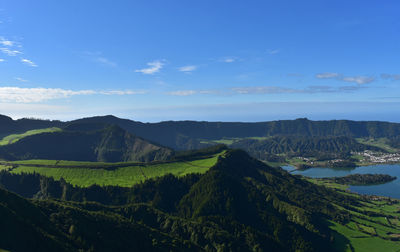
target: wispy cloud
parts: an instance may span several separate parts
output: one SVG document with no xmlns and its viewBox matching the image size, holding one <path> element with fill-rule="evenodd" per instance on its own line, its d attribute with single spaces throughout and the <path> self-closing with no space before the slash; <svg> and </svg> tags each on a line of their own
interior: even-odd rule
<svg viewBox="0 0 400 252">
<path fill-rule="evenodd" d="M 400 74 L 381 74 L 381 78 L 390 80 L 395 81 L 396 81 L 400 80 Z"/>
<path fill-rule="evenodd" d="M 277 54 L 281 52 L 280 51 L 279 49 L 271 49 L 267 50 L 267 53 L 271 55 Z"/>
<path fill-rule="evenodd" d="M 322 73 L 316 74 L 316 78 L 321 79 L 331 79 L 340 77 L 341 75 L 337 73 L 325 72 L 327 73 Z"/>
<path fill-rule="evenodd" d="M 226 63 L 232 63 L 237 61 L 237 59 L 238 58 L 234 57 L 230 56 L 232 57 L 224 57 L 219 59 L 218 61 Z"/>
<path fill-rule="evenodd" d="M 22 57 L 21 62 L 32 67 L 37 67 L 39 66 L 32 61 L 28 59 L 24 58 L 23 59 Z"/>
<path fill-rule="evenodd" d="M 5 37 L 0 37 L 0 45 L 5 46 L 11 47 L 11 46 L 15 45 L 15 42 L 4 38 Z"/>
<path fill-rule="evenodd" d="M 85 51 L 81 52 L 78 52 L 79 56 L 83 57 L 84 58 L 89 61 L 94 62 L 101 65 L 109 67 L 117 67 L 118 64 L 115 62 L 104 56 L 103 57 L 103 53 L 99 51 Z"/>
<path fill-rule="evenodd" d="M 339 81 L 341 81 L 359 84 L 359 85 L 371 83 L 371 82 L 375 81 L 375 77 L 367 76 L 344 76 L 341 74 L 332 72 L 328 72 L 326 73 L 322 73 L 316 74 L 316 76 L 315 77 L 319 79 L 335 79 Z"/>
<path fill-rule="evenodd" d="M 361 76 L 352 76 L 350 77 L 344 77 L 340 80 L 347 82 L 351 82 L 356 83 L 361 85 L 362 84 L 367 84 L 372 82 L 375 81 L 375 77 Z"/>
<path fill-rule="evenodd" d="M 200 91 L 192 90 L 179 90 L 175 91 L 169 92 L 166 94 L 170 95 L 175 96 L 188 96 L 193 95 L 198 93 Z"/>
<path fill-rule="evenodd" d="M 135 72 L 139 72 L 148 75 L 154 74 L 158 72 L 163 68 L 164 64 L 162 61 L 158 60 L 156 60 L 148 63 L 146 64 L 150 67 L 146 68 L 135 70 Z"/>
<path fill-rule="evenodd" d="M 129 90 L 112 90 L 108 91 L 95 91 L 95 94 L 110 95 L 132 95 L 145 94 L 149 92 L 145 90 L 139 90 L 135 91 Z"/>
<path fill-rule="evenodd" d="M 0 48 L 0 52 L 10 57 L 14 57 L 19 55 L 23 55 L 22 46 L 19 42 L 13 41 L 0 36 L 0 46 L 4 46 Z M 20 61 L 21 62 L 24 64 L 34 67 L 37 67 L 37 64 L 36 64 L 31 60 L 25 58 L 21 58 Z M 4 59 L 0 59 L 0 62 L 6 61 Z"/>
<path fill-rule="evenodd" d="M 73 96 L 90 95 L 125 95 L 144 94 L 146 91 L 116 90 L 103 91 L 89 90 L 72 90 L 56 88 L 31 88 L 9 87 L 0 87 L 0 102 L 5 102 L 28 103 L 35 103 L 42 102 L 50 100 L 68 98 Z"/>
<path fill-rule="evenodd" d="M 15 77 L 15 79 L 21 82 L 27 82 L 29 81 L 20 77 Z"/>
<path fill-rule="evenodd" d="M 282 87 L 274 86 L 248 86 L 246 87 L 234 87 L 223 90 L 218 90 L 214 89 L 208 90 L 180 90 L 169 92 L 166 94 L 176 96 L 187 96 L 199 94 L 229 95 L 251 95 L 274 94 L 304 94 L 327 93 L 346 93 L 353 92 L 360 89 L 365 88 L 364 86 L 343 86 L 339 87 L 323 86 L 309 86 L 305 88 L 300 88 L 298 89 Z"/>
<path fill-rule="evenodd" d="M 197 68 L 197 66 L 193 65 L 186 65 L 188 66 L 183 66 L 177 69 L 180 71 L 183 72 L 191 72 L 196 70 Z"/>
<path fill-rule="evenodd" d="M 22 52 L 18 50 L 15 50 L 4 47 L 2 47 L 1 49 L 0 47 L 0 51 L 4 54 L 8 56 L 16 56 L 20 54 L 22 54 Z"/>
<path fill-rule="evenodd" d="M 94 60 L 99 63 L 103 65 L 112 67 L 116 67 L 117 65 L 116 63 L 104 57 L 96 57 Z"/>
</svg>

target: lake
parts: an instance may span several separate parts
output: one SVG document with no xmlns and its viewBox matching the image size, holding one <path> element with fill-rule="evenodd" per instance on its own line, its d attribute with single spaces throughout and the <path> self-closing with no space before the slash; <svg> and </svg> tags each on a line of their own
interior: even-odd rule
<svg viewBox="0 0 400 252">
<path fill-rule="evenodd" d="M 296 170 L 291 166 L 285 166 L 283 167 L 285 170 L 292 171 L 292 174 L 299 174 L 305 176 L 314 178 L 333 177 L 338 177 L 345 176 L 351 174 L 386 174 L 397 177 L 397 179 L 388 183 L 384 184 L 377 185 L 357 186 L 349 186 L 351 191 L 363 194 L 386 196 L 400 199 L 400 164 L 391 165 L 387 164 L 383 164 L 381 165 L 364 166 L 353 168 L 312 168 L 305 170 Z"/>
</svg>

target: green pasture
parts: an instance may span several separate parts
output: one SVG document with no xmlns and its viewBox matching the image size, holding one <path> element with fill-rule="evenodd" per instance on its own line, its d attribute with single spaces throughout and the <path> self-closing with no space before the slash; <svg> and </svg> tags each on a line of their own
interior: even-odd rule
<svg viewBox="0 0 400 252">
<path fill-rule="evenodd" d="M 163 176 L 170 173 L 176 176 L 183 176 L 192 173 L 204 173 L 217 162 L 218 156 L 222 154 L 217 154 L 212 157 L 190 161 L 185 161 L 166 163 L 142 165 L 136 165 L 117 168 L 113 170 L 107 169 L 93 169 L 85 167 L 73 166 L 69 168 L 53 166 L 55 167 L 38 167 L 25 165 L 21 165 L 11 171 L 13 173 L 38 173 L 45 176 L 52 177 L 57 180 L 63 178 L 68 182 L 76 186 L 87 187 L 94 184 L 101 185 L 109 185 L 126 187 L 130 187 L 147 179 Z M 48 161 L 47 163 L 43 160 L 36 160 L 37 163 L 49 165 L 49 164 L 53 165 L 57 161 Z M 69 162 L 63 161 L 65 163 L 72 164 L 75 162 Z M 32 161 L 25 161 L 32 164 Z M 103 166 L 105 163 L 99 163 Z M 78 164 L 82 164 L 81 162 L 77 162 Z M 89 164 L 94 165 L 94 163 Z"/>
<path fill-rule="evenodd" d="M 387 144 L 387 139 L 385 138 L 376 138 L 378 139 L 370 138 L 358 138 L 356 139 L 359 143 L 376 147 L 383 149 L 389 152 L 390 153 L 395 153 L 400 151 L 392 147 Z"/>
<path fill-rule="evenodd" d="M 38 129 L 34 130 L 30 130 L 24 133 L 20 134 L 14 134 L 7 136 L 0 140 L 0 146 L 14 143 L 25 137 L 38 134 L 44 133 L 48 133 L 61 131 L 61 129 L 59 128 L 54 127 L 52 128 Z"/>
</svg>

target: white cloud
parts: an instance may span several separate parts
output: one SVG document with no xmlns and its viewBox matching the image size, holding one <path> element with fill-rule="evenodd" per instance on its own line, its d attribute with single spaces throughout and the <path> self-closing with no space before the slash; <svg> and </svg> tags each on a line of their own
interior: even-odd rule
<svg viewBox="0 0 400 252">
<path fill-rule="evenodd" d="M 5 102 L 28 103 L 34 103 L 57 99 L 70 98 L 68 97 L 83 95 L 123 95 L 144 94 L 146 91 L 132 91 L 128 90 L 124 91 L 116 90 L 106 91 L 84 90 L 79 90 L 75 91 L 71 90 L 55 88 L 31 88 L 9 87 L 0 87 L 0 102 Z"/>
<path fill-rule="evenodd" d="M 99 94 L 108 95 L 132 95 L 141 94 L 145 94 L 148 92 L 144 90 L 135 91 L 129 90 L 122 91 L 124 90 L 112 90 L 110 91 L 100 91 L 96 92 Z"/>
<path fill-rule="evenodd" d="M 341 80 L 347 82 L 351 82 L 356 83 L 361 85 L 362 84 L 367 84 L 372 82 L 376 79 L 373 77 L 359 76 L 356 76 L 352 77 L 345 77 L 341 78 Z"/>
<path fill-rule="evenodd" d="M 303 91 L 301 90 L 292 89 L 288 88 L 285 88 L 273 86 L 255 86 L 251 87 L 236 87 L 231 89 L 236 93 L 241 94 L 267 94 L 286 93 L 298 93 Z"/>
<path fill-rule="evenodd" d="M 0 48 L 0 51 L 4 54 L 8 55 L 9 56 L 16 56 L 20 54 L 22 54 L 22 52 L 17 50 L 12 50 L 8 48 L 2 47 L 4 48 Z"/>
<path fill-rule="evenodd" d="M 162 68 L 164 64 L 162 61 L 157 60 L 152 62 L 150 62 L 146 64 L 150 67 L 146 68 L 135 70 L 135 72 L 140 72 L 144 74 L 153 74 L 159 72 Z"/>
<path fill-rule="evenodd" d="M 188 96 L 193 95 L 198 93 L 197 91 L 193 90 L 177 90 L 179 91 L 174 91 L 167 93 L 167 94 L 175 96 Z"/>
<path fill-rule="evenodd" d="M 0 58 L 0 62 L 4 62 L 5 60 Z"/>
<path fill-rule="evenodd" d="M 187 96 L 199 94 L 208 95 L 221 95 L 225 96 L 228 95 L 243 95 L 282 94 L 304 94 L 327 93 L 344 93 L 353 92 L 366 87 L 362 86 L 342 86 L 338 87 L 326 86 L 310 86 L 303 88 L 298 89 L 275 86 L 247 86 L 245 87 L 236 87 L 230 88 L 223 90 L 214 89 L 204 90 L 181 90 L 169 92 L 166 94 L 176 96 Z"/>
<path fill-rule="evenodd" d="M 20 77 L 15 77 L 15 79 L 21 82 L 27 82 L 29 81 Z"/>
<path fill-rule="evenodd" d="M 13 41 L 5 40 L 0 40 L 0 44 L 4 46 L 13 46 L 14 44 L 14 42 Z"/>
<path fill-rule="evenodd" d="M 230 57 L 222 59 L 223 62 L 228 63 L 232 63 L 236 61 L 236 59 L 232 57 Z"/>
<path fill-rule="evenodd" d="M 183 66 L 178 69 L 179 71 L 184 72 L 191 72 L 197 69 L 197 66 L 191 65 L 187 65 L 189 66 Z"/>
<path fill-rule="evenodd" d="M 6 46 L 7 47 L 11 47 L 15 45 L 16 43 L 16 42 L 9 40 L 3 37 L 0 37 L 0 45 Z"/>
<path fill-rule="evenodd" d="M 22 57 L 21 62 L 32 67 L 36 67 L 39 66 L 32 61 L 28 59 L 23 58 Z"/>
<path fill-rule="evenodd" d="M 335 79 L 339 81 L 349 82 L 359 84 L 359 85 L 371 83 L 371 82 L 375 81 L 375 77 L 365 76 L 344 76 L 341 74 L 337 73 L 333 73 L 327 72 L 329 73 L 322 73 L 316 74 L 316 78 L 321 79 Z"/>
</svg>

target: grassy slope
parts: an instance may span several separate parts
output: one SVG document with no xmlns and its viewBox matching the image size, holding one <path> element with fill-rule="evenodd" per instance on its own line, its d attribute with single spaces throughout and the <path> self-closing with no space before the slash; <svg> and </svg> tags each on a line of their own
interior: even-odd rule
<svg viewBox="0 0 400 252">
<path fill-rule="evenodd" d="M 218 156 L 223 153 L 207 158 L 191 161 L 187 161 L 146 165 L 138 165 L 118 168 L 114 170 L 98 169 L 93 169 L 82 167 L 83 166 L 88 165 L 88 162 L 59 162 L 62 164 L 76 165 L 76 167 L 66 168 L 61 168 L 56 166 L 52 167 L 40 167 L 24 166 L 22 165 L 12 170 L 13 173 L 38 173 L 59 180 L 61 177 L 71 184 L 83 187 L 87 187 L 94 184 L 103 185 L 110 185 L 126 187 L 130 187 L 147 179 L 152 178 L 159 177 L 170 173 L 177 176 L 183 176 L 190 173 L 204 173 L 217 162 Z M 35 163 L 54 165 L 57 161 L 47 160 L 40 160 Z M 33 163 L 29 161 L 24 161 L 27 163 Z M 91 165 L 95 165 L 97 163 L 90 163 Z M 79 167 L 79 163 L 82 163 L 81 167 Z M 104 162 L 99 164 L 103 166 Z"/>
<path fill-rule="evenodd" d="M 230 145 L 238 141 L 245 139 L 246 139 L 265 140 L 271 137 L 245 137 L 243 138 L 238 137 L 234 138 L 225 138 L 221 139 L 207 140 L 205 139 L 200 141 L 201 143 L 206 144 L 221 144 Z"/>
<path fill-rule="evenodd" d="M 14 143 L 25 137 L 29 136 L 43 133 L 56 132 L 57 132 L 62 130 L 59 128 L 54 127 L 52 128 L 38 129 L 34 130 L 30 130 L 24 133 L 20 134 L 13 134 L 5 137 L 1 140 L 0 141 L 0 146 Z"/>
<path fill-rule="evenodd" d="M 387 139 L 385 138 L 376 138 L 378 139 L 370 138 L 358 138 L 356 139 L 359 143 L 376 147 L 383 149 L 389 152 L 390 153 L 395 153 L 399 151 L 399 150 L 392 147 L 387 144 Z"/>
<path fill-rule="evenodd" d="M 330 221 L 330 228 L 345 236 L 349 240 L 350 244 L 346 246 L 343 246 L 344 241 L 338 236 L 336 242 L 337 248 L 346 247 L 347 251 L 351 251 L 351 246 L 356 251 L 369 251 L 373 252 L 388 251 L 400 251 L 400 241 L 395 241 L 389 240 L 392 238 L 391 233 L 400 234 L 400 222 L 398 221 L 400 217 L 400 203 L 390 203 L 389 199 L 383 198 L 375 201 L 362 199 L 359 195 L 361 207 L 352 206 L 352 209 L 345 209 L 339 206 L 336 206 L 343 209 L 351 214 L 351 221 L 345 225 Z M 313 179 L 307 178 L 308 181 L 321 185 L 337 189 L 339 193 L 357 195 L 346 191 L 348 186 L 325 181 L 317 179 Z M 366 215 L 366 211 L 380 215 L 384 215 L 387 217 L 379 216 L 372 216 Z"/>
</svg>

